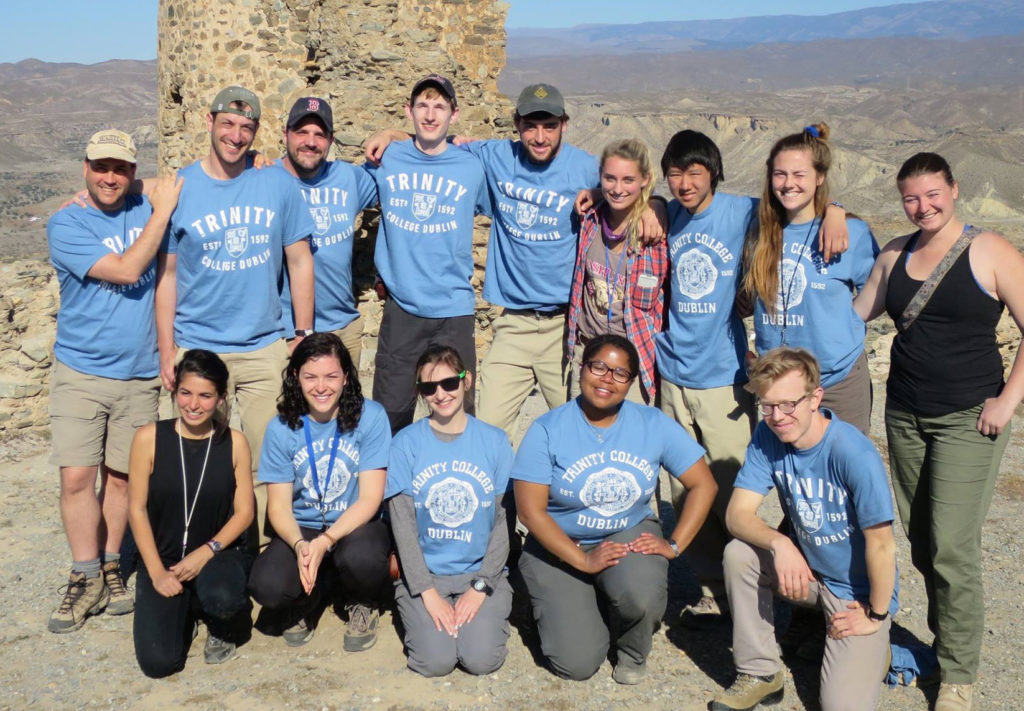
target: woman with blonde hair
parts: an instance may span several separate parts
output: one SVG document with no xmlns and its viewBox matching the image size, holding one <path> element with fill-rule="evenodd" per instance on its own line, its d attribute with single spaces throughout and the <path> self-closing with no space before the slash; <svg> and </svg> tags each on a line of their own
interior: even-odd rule
<svg viewBox="0 0 1024 711">
<path fill-rule="evenodd" d="M 763 196 L 759 204 L 757 229 L 749 234 L 744 250 L 744 276 L 741 288 L 754 304 L 755 349 L 760 353 L 782 346 L 805 348 L 819 360 L 825 394 L 822 405 L 866 434 L 870 429 L 871 384 L 864 351 L 865 328 L 852 306 L 853 293 L 865 284 L 879 250 L 868 225 L 848 215 L 849 249 L 825 262 L 816 237 L 826 208 L 830 203 L 827 175 L 832 163 L 828 125 L 821 122 L 776 141 L 767 160 Z"/>
<path fill-rule="evenodd" d="M 668 268 L 667 248 L 664 241 L 644 245 L 639 238 L 641 220 L 654 190 L 653 162 L 648 147 L 638 139 L 625 139 L 606 145 L 600 160 L 600 200 L 583 215 L 569 304 L 567 353 L 571 360 L 570 379 L 570 397 L 579 396 L 582 351 L 586 344 L 598 335 L 611 333 L 630 339 L 640 354 L 640 377 L 634 380 L 627 397 L 635 402 L 652 404 L 656 392 L 654 335 L 662 330 L 664 295 L 663 286 Z"/>
</svg>

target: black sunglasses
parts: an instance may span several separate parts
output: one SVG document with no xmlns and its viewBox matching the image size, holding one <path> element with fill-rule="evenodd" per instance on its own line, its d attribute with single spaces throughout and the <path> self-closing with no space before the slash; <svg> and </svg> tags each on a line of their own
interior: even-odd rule
<svg viewBox="0 0 1024 711">
<path fill-rule="evenodd" d="M 465 378 L 467 371 L 463 370 L 458 375 L 442 379 L 438 381 L 417 381 L 416 386 L 419 393 L 426 397 L 432 396 L 436 391 L 438 385 L 445 391 L 450 393 L 455 391 L 459 388 L 461 381 Z"/>
</svg>

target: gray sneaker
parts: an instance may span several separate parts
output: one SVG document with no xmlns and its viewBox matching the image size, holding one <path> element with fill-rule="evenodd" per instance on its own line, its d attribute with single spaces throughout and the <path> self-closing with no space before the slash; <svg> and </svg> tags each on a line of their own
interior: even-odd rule
<svg viewBox="0 0 1024 711">
<path fill-rule="evenodd" d="M 206 641 L 204 649 L 204 658 L 206 664 L 221 664 L 237 657 L 237 650 L 235 644 L 224 640 L 209 634 Z"/>
<path fill-rule="evenodd" d="M 365 651 L 373 646 L 377 640 L 377 631 L 379 619 L 379 614 L 376 609 L 362 604 L 353 604 L 345 606 L 348 614 L 348 621 L 344 635 L 344 641 L 343 646 L 346 651 L 353 652 Z"/>
<path fill-rule="evenodd" d="M 646 676 L 647 672 L 645 663 L 638 666 L 632 664 L 619 662 L 613 669 L 612 676 L 613 680 L 619 684 L 626 685 L 636 685 L 641 683 Z"/>
<path fill-rule="evenodd" d="M 109 602 L 106 609 L 107 614 L 120 615 L 132 612 L 134 608 L 134 600 L 125 585 L 123 576 L 118 561 L 112 561 L 103 565 L 102 575 L 109 594 Z"/>
<path fill-rule="evenodd" d="M 287 645 L 293 647 L 303 646 L 313 638 L 314 634 L 314 629 L 309 627 L 304 619 L 300 619 L 297 623 L 285 630 L 282 635 Z"/>
<path fill-rule="evenodd" d="M 68 633 L 80 628 L 88 616 L 98 614 L 104 610 L 109 600 L 109 594 L 102 576 L 87 578 L 85 574 L 72 572 L 67 585 L 62 589 L 64 596 L 60 606 L 52 613 L 47 626 L 49 631 L 56 633 Z"/>
<path fill-rule="evenodd" d="M 768 705 L 777 704 L 782 700 L 784 693 L 782 671 L 770 676 L 754 676 L 742 673 L 738 673 L 735 681 L 730 687 L 720 692 L 710 704 L 710 711 L 751 711 L 759 704 Z"/>
</svg>

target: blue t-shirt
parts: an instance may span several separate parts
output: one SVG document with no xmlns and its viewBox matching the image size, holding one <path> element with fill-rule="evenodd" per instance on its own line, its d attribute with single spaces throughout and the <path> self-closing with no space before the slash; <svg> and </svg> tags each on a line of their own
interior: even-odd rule
<svg viewBox="0 0 1024 711">
<path fill-rule="evenodd" d="M 155 377 L 159 370 L 154 312 L 155 260 L 134 284 L 125 285 L 109 283 L 86 275 L 101 258 L 111 253 L 122 254 L 141 234 L 152 213 L 151 205 L 144 196 L 128 195 L 122 208 L 112 212 L 73 205 L 57 212 L 46 224 L 51 260 L 56 270 L 60 287 L 60 302 L 54 352 L 57 360 L 81 373 L 120 380 Z"/>
<path fill-rule="evenodd" d="M 392 143 L 384 153 L 379 167 L 364 165 L 377 184 L 382 214 L 375 251 L 375 265 L 391 296 L 404 311 L 420 317 L 443 318 L 474 314 L 475 294 L 470 281 L 473 273 L 473 231 L 475 213 L 490 214 L 483 165 L 472 155 L 449 146 L 438 155 L 423 154 L 411 140 Z"/>
<path fill-rule="evenodd" d="M 364 170 L 343 161 L 326 161 L 318 177 L 308 180 L 294 177 L 315 227 L 311 237 L 311 246 L 315 267 L 315 309 L 314 328 L 318 331 L 333 331 L 343 328 L 358 317 L 352 281 L 353 236 L 356 218 L 361 211 L 377 202 L 376 186 Z M 295 329 L 287 265 L 285 265 L 281 290 L 282 322 L 286 337 L 291 337 Z"/>
<path fill-rule="evenodd" d="M 575 198 L 580 190 L 593 188 L 599 184 L 598 163 L 596 157 L 563 142 L 552 162 L 544 165 L 531 163 L 521 142 L 502 139 L 469 142 L 462 147 L 478 156 L 485 167 L 493 219 L 488 249 L 483 296 L 489 302 L 513 309 L 555 310 L 568 304 L 576 255 L 579 220 L 573 209 Z"/>
<path fill-rule="evenodd" d="M 734 487 L 766 495 L 777 486 L 779 498 L 793 526 L 793 537 L 812 570 L 819 575 L 833 594 L 844 600 L 866 600 L 870 594 L 863 529 L 892 521 L 894 517 L 890 491 L 884 465 L 872 442 L 854 427 L 824 410 L 832 419 L 821 441 L 812 447 L 802 450 L 781 442 L 764 422 L 758 424 L 747 450 L 745 461 L 737 476 Z M 889 610 L 894 614 L 898 609 L 898 574 Z"/>
<path fill-rule="evenodd" d="M 577 398 L 537 418 L 527 432 L 519 447 L 510 478 L 549 486 L 548 512 L 568 536 L 583 543 L 597 543 L 612 533 L 630 528 L 653 516 L 649 503 L 657 487 L 659 468 L 663 467 L 673 476 L 680 477 L 704 455 L 704 449 L 677 423 L 656 409 L 624 401 L 616 420 L 610 428 L 595 428 L 586 420 Z"/>
<path fill-rule="evenodd" d="M 444 442 L 432 432 L 428 419 L 424 418 L 406 427 L 395 436 L 391 449 L 386 498 L 401 494 L 409 495 L 414 500 L 419 542 L 429 572 L 438 575 L 453 575 L 480 570 L 495 522 L 496 507 L 508 488 L 513 451 L 505 432 L 468 415 L 466 430 L 454 441 Z"/>
<path fill-rule="evenodd" d="M 675 200 L 669 206 L 670 223 L 667 244 L 672 267 L 666 330 L 656 335 L 656 361 L 662 378 L 679 386 L 698 389 L 721 387 L 747 381 L 743 361 L 746 351 L 746 335 L 742 321 L 734 312 L 733 307 L 742 271 L 742 249 L 749 225 L 756 220 L 758 199 L 718 193 L 707 208 L 693 215 Z"/>
<path fill-rule="evenodd" d="M 304 426 L 292 431 L 280 417 L 274 417 L 268 424 L 263 442 L 260 463 L 260 480 L 266 483 L 293 483 L 293 513 L 298 526 L 320 530 L 324 520 L 331 526 L 358 497 L 358 476 L 360 472 L 387 467 L 391 439 L 390 428 L 384 408 L 372 400 L 365 400 L 362 415 L 355 430 L 340 435 L 333 467 L 328 477 L 332 441 L 338 431 L 336 422 L 319 423 L 307 417 L 316 463 L 316 482 L 312 477 Z"/>
<path fill-rule="evenodd" d="M 869 228 L 862 220 L 847 219 L 850 249 L 825 265 L 818 243 L 819 220 L 786 226 L 783 233 L 783 252 L 774 314 L 769 314 L 761 300 L 756 300 L 754 318 L 757 351 L 761 353 L 782 345 L 784 327 L 786 345 L 808 349 L 820 362 L 822 386 L 828 388 L 842 380 L 852 369 L 864 346 L 866 326 L 854 310 L 852 303 L 855 288 L 860 289 L 866 281 L 880 250 Z"/>
<path fill-rule="evenodd" d="M 260 349 L 283 336 L 280 289 L 284 247 L 309 237 L 316 229 L 304 205 L 292 175 L 276 165 L 259 170 L 250 169 L 230 180 L 212 179 L 198 161 L 178 172 L 185 182 L 171 220 L 167 252 L 177 254 L 177 309 L 173 328 L 177 345 L 187 348 L 204 348 L 217 352 L 239 352 Z"/>
</svg>

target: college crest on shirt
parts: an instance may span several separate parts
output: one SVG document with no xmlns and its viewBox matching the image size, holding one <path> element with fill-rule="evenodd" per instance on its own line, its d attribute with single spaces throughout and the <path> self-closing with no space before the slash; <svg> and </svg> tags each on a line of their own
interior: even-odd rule
<svg viewBox="0 0 1024 711">
<path fill-rule="evenodd" d="M 781 262 L 779 285 L 779 291 L 777 295 L 775 313 L 784 313 L 785 311 L 801 304 L 808 282 L 804 264 L 791 259 L 785 259 Z"/>
<path fill-rule="evenodd" d="M 230 256 L 237 258 L 244 254 L 249 244 L 248 233 L 248 226 L 238 227 L 225 230 L 225 237 L 224 241 L 225 247 Z"/>
<path fill-rule="evenodd" d="M 339 458 L 335 458 L 333 472 L 328 485 L 323 494 L 323 500 L 314 504 L 315 508 L 322 510 L 329 510 L 333 509 L 332 503 L 346 491 L 352 479 L 352 475 L 345 463 Z M 327 477 L 327 468 L 330 461 L 330 453 L 324 453 L 317 457 L 315 464 L 316 468 L 317 483 L 322 491 Z M 309 494 L 310 498 L 316 497 L 317 486 L 313 482 L 309 466 L 303 462 L 305 472 L 302 482 L 303 486 Z"/>
<path fill-rule="evenodd" d="M 821 502 L 809 502 L 801 500 L 797 502 L 796 509 L 801 521 L 802 527 L 809 533 L 815 533 L 822 527 L 823 521 L 823 508 Z"/>
<path fill-rule="evenodd" d="M 331 227 L 332 221 L 329 207 L 325 206 L 309 207 L 310 214 L 315 224 L 315 234 L 319 236 L 325 235 Z"/>
<path fill-rule="evenodd" d="M 697 248 L 693 248 L 682 254 L 679 259 L 676 269 L 676 275 L 679 286 L 680 293 L 691 299 L 697 300 L 713 292 L 717 281 L 718 273 L 710 257 Z"/>
<path fill-rule="evenodd" d="M 450 528 L 456 528 L 470 522 L 479 505 L 479 500 L 470 484 L 453 477 L 448 477 L 430 486 L 425 504 L 433 522 Z"/>
<path fill-rule="evenodd" d="M 639 499 L 642 494 L 641 489 L 633 477 L 627 473 L 612 467 L 607 467 L 589 476 L 579 495 L 580 501 L 589 508 L 606 517 L 617 515 L 631 508 Z"/>
<path fill-rule="evenodd" d="M 436 206 L 437 196 L 433 194 L 413 193 L 412 213 L 415 218 L 420 221 L 425 221 L 433 215 Z"/>
<path fill-rule="evenodd" d="M 521 201 L 518 201 L 515 214 L 515 218 L 518 225 L 523 229 L 529 229 L 535 224 L 539 213 L 539 206 L 534 204 Z"/>
</svg>

